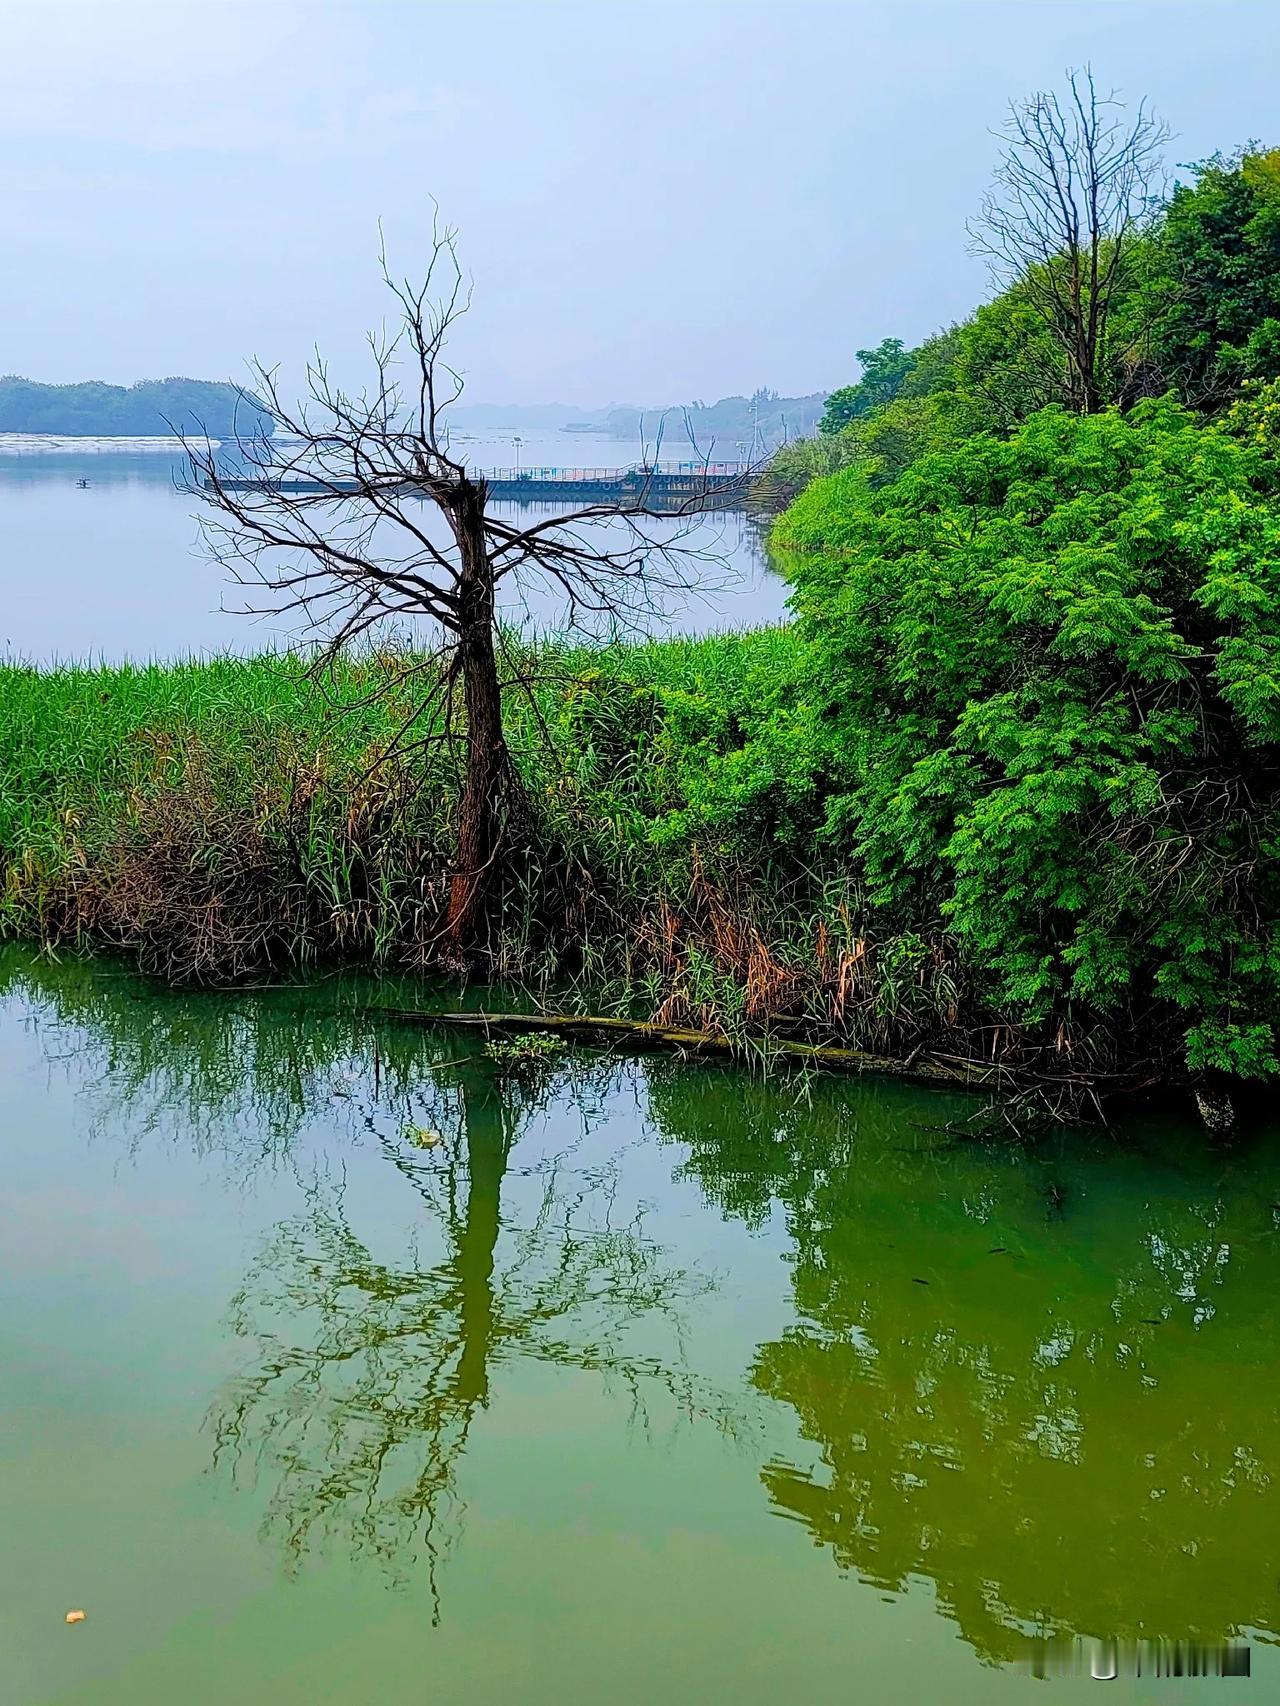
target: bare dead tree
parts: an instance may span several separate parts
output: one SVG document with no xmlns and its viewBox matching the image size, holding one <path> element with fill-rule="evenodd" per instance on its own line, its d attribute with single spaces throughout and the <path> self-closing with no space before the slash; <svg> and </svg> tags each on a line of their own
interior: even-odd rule
<svg viewBox="0 0 1280 1706">
<path fill-rule="evenodd" d="M 1005 145 L 990 192 L 969 231 L 974 251 L 986 256 L 1000 286 L 1016 286 L 1047 329 L 1061 356 L 1061 398 L 1073 409 L 1088 414 L 1106 405 L 1108 368 L 1127 353 L 1115 344 L 1117 310 L 1135 282 L 1140 239 L 1160 202 L 1162 153 L 1171 131 L 1142 101 L 1130 117 L 1114 93 L 1099 95 L 1091 68 L 1069 72 L 1065 97 L 1043 90 L 1012 106 L 1001 134 Z M 1125 342 L 1134 342 L 1140 334 L 1134 326 Z"/>
<path fill-rule="evenodd" d="M 393 277 L 382 254 L 382 277 L 396 303 L 394 330 L 369 338 L 373 381 L 354 393 L 337 383 L 318 354 L 307 367 L 307 398 L 296 406 L 284 396 L 277 370 L 256 362 L 246 398 L 275 418 L 278 440 L 259 430 L 235 441 L 235 469 L 204 439 L 185 443 L 191 481 L 207 505 L 202 531 L 212 554 L 239 584 L 266 596 L 244 613 L 293 616 L 316 649 L 312 667 L 321 671 L 393 618 L 427 619 L 432 639 L 385 691 L 413 677 L 419 689 L 414 709 L 383 757 L 443 742 L 460 758 L 461 778 L 447 906 L 440 928 L 441 961 L 461 968 L 470 957 L 488 896 L 526 802 L 503 729 L 504 687 L 533 688 L 517 660 L 503 659 L 514 675 L 504 680 L 497 597 L 505 581 L 529 591 L 529 576 L 540 577 L 564 595 L 570 626 L 637 626 L 671 599 L 704 590 L 720 555 L 695 540 L 696 518 L 742 500 L 750 481 L 712 473 L 709 450 L 700 453 L 677 501 L 664 501 L 656 488 L 661 435 L 623 494 L 525 523 L 491 509 L 489 484 L 451 446 L 446 416 L 463 391 L 463 378 L 443 359 L 448 333 L 470 304 L 453 230 L 436 226 L 425 276 L 417 283 Z"/>
</svg>

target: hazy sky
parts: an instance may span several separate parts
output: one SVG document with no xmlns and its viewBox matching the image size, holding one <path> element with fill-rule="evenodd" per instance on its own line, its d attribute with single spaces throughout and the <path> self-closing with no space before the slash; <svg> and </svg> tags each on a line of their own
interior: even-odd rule
<svg viewBox="0 0 1280 1706">
<path fill-rule="evenodd" d="M 982 196 L 1006 99 L 1059 80 L 1063 67 L 1091 58 L 1100 80 L 1150 97 L 1177 133 L 1171 159 L 1184 162 L 1252 138 L 1279 142 L 1280 5 L 1249 0 L 953 0 L 950 4 L 660 3 L 440 0 L 170 1 L 0 0 L 0 369 L 44 379 L 243 375 L 248 355 L 277 360 L 291 373 L 315 342 L 353 377 L 362 333 L 384 313 L 375 273 L 379 216 L 394 260 L 410 269 L 422 253 L 432 194 L 460 229 L 475 305 L 454 346 L 472 401 L 668 402 L 771 385 L 789 394 L 829 388 L 854 376 L 853 349 L 891 334 L 914 340 L 967 311 L 986 284 L 980 263 L 965 253 L 964 222 Z"/>
</svg>

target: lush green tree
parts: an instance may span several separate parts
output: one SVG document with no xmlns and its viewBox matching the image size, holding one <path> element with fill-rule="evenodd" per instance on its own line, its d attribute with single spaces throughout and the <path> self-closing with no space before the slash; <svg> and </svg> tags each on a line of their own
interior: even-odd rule
<svg viewBox="0 0 1280 1706">
<path fill-rule="evenodd" d="M 902 339 L 886 338 L 873 349 L 863 349 L 855 352 L 863 370 L 859 381 L 834 392 L 828 397 L 820 428 L 823 434 L 833 434 L 897 397 L 901 392 L 914 364 L 914 353 L 906 351 Z"/>
<path fill-rule="evenodd" d="M 991 410 L 979 395 L 959 390 L 940 390 L 931 394 L 900 396 L 848 430 L 857 433 L 865 455 L 870 459 L 869 476 L 872 486 L 891 483 L 924 455 L 955 446 L 978 431 L 989 430 L 995 424 Z"/>
<path fill-rule="evenodd" d="M 1036 310 L 1017 286 L 979 307 L 959 333 L 954 368 L 955 387 L 979 403 L 995 430 L 1011 430 L 1039 409 L 1064 399 L 1064 368 L 1060 348 Z"/>
<path fill-rule="evenodd" d="M 1155 261 L 1144 293 L 1153 355 L 1167 381 L 1186 402 L 1214 407 L 1230 400 L 1243 379 L 1280 375 L 1280 150 L 1210 158 L 1197 169 L 1196 181 L 1176 187 L 1155 244 Z"/>
<path fill-rule="evenodd" d="M 862 872 L 871 904 L 896 920 L 945 920 L 989 980 L 993 998 L 1022 1023 L 1056 1028 L 1063 1044 L 1098 1020 L 1141 1028 L 1142 1046 L 1184 1046 L 1189 1066 L 1255 1074 L 1276 1072 L 1280 993 L 1280 537 L 1276 463 L 1266 454 L 1166 401 L 1087 418 L 1045 409 L 1005 442 L 987 434 L 926 458 L 879 490 L 856 468 L 814 483 L 779 525 L 813 666 L 799 707 L 780 711 L 737 765 L 734 811 L 744 811 L 744 777 L 757 795 L 809 800 L 828 852 Z M 721 779 L 710 768 L 703 798 L 713 802 Z"/>
<path fill-rule="evenodd" d="M 862 385 L 847 388 L 829 399 L 827 419 L 817 436 L 795 440 L 776 451 L 761 486 L 771 501 L 790 501 L 814 479 L 851 467 L 863 468 L 873 485 L 893 480 L 920 455 L 955 443 L 974 432 L 996 428 L 1004 418 L 975 385 L 962 382 L 968 328 L 952 328 L 903 353 L 900 340 L 885 340 L 876 352 L 858 352 L 868 367 Z M 850 407 L 855 410 L 837 431 L 827 424 L 855 391 L 863 394 Z M 866 404 L 873 371 L 883 400 Z"/>
<path fill-rule="evenodd" d="M 956 325 L 934 334 L 910 352 L 911 366 L 902 383 L 900 395 L 907 398 L 920 397 L 955 389 L 958 383 L 957 362 L 961 351 L 963 327 Z"/>
</svg>

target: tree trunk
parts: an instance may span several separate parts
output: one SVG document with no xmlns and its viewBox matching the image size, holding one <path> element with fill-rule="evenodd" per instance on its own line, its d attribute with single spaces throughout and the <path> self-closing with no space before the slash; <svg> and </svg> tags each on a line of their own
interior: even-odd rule
<svg viewBox="0 0 1280 1706">
<path fill-rule="evenodd" d="M 466 724 L 465 771 L 458 806 L 455 859 L 444 930 L 443 957 L 446 964 L 464 970 L 484 911 L 485 898 L 497 869 L 513 778 L 503 730 L 501 694 L 495 650 L 495 591 L 481 524 L 485 495 L 482 487 L 468 481 L 454 519 L 462 561 L 458 655 L 462 674 Z"/>
<path fill-rule="evenodd" d="M 496 1246 L 501 1225 L 501 1189 L 508 1161 L 508 1145 L 500 1096 L 493 1085 L 478 1089 L 469 1083 L 464 1072 L 461 1093 L 463 1123 L 466 1135 L 468 1162 L 468 1190 L 465 1220 L 456 1242 L 455 1269 L 458 1278 L 459 1318 L 461 1345 L 456 1371 L 456 1396 L 466 1404 L 487 1404 L 489 1395 L 489 1364 L 494 1342 L 496 1318 L 493 1278 Z"/>
</svg>

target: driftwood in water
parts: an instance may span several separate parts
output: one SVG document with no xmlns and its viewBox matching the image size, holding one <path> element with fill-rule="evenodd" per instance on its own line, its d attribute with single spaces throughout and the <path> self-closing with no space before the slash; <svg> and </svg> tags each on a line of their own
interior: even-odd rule
<svg viewBox="0 0 1280 1706">
<path fill-rule="evenodd" d="M 588 1043 L 620 1042 L 633 1048 L 667 1050 L 698 1055 L 726 1055 L 741 1059 L 751 1057 L 847 1072 L 882 1074 L 935 1084 L 1008 1089 L 1016 1083 L 1015 1075 L 997 1064 L 978 1061 L 945 1062 L 921 1057 L 918 1049 L 902 1061 L 845 1048 L 780 1041 L 770 1038 L 736 1041 L 722 1034 L 682 1029 L 618 1017 L 478 1012 L 430 1012 L 400 1009 L 381 1009 L 387 1016 L 486 1034 L 549 1033 Z"/>
</svg>

